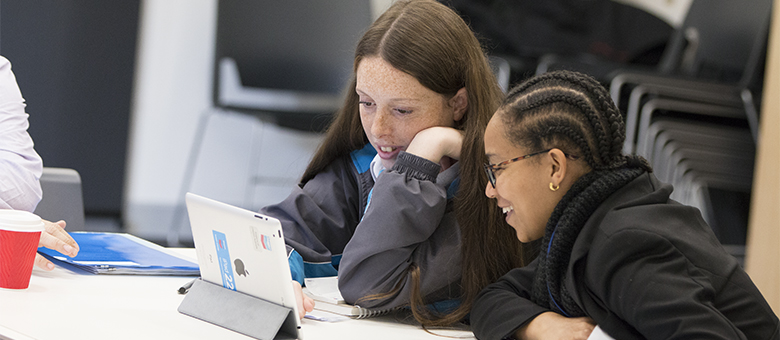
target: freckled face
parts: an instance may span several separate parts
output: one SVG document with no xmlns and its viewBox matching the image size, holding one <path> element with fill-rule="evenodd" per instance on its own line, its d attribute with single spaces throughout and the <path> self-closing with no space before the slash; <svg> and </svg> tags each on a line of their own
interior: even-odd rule
<svg viewBox="0 0 780 340">
<path fill-rule="evenodd" d="M 449 105 L 446 97 L 425 87 L 414 77 L 395 68 L 378 56 L 361 59 L 356 72 L 356 92 L 359 97 L 360 115 L 364 130 L 371 144 L 377 151 L 385 168 L 391 168 L 400 152 L 406 149 L 419 131 L 435 126 L 453 127 L 454 123 L 454 111 Z"/>
<path fill-rule="evenodd" d="M 499 207 L 503 208 L 507 223 L 515 229 L 517 237 L 521 242 L 529 242 L 543 237 L 546 224 L 549 218 L 555 203 L 550 196 L 548 186 L 549 179 L 544 177 L 545 169 L 536 159 L 529 158 L 505 165 L 495 170 L 496 182 L 495 189 L 489 181 L 486 186 L 486 196 L 496 199 Z M 485 150 L 489 164 L 495 164 L 538 151 L 540 150 L 525 150 L 510 142 L 505 135 L 503 123 L 499 112 L 494 115 L 487 127 L 484 138 Z M 545 157 L 545 154 L 532 157 Z"/>
</svg>

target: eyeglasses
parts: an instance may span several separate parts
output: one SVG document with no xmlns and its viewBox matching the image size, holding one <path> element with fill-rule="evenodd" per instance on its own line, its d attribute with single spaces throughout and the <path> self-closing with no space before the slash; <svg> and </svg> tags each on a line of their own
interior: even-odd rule
<svg viewBox="0 0 780 340">
<path fill-rule="evenodd" d="M 495 171 L 502 169 L 502 167 L 515 162 L 528 158 L 551 151 L 552 149 L 545 150 L 533 153 L 515 158 L 509 160 L 494 164 L 483 164 L 484 168 L 490 183 L 494 189 L 496 186 L 496 178 Z M 573 155 L 563 154 L 572 159 L 577 159 L 578 157 Z"/>
</svg>

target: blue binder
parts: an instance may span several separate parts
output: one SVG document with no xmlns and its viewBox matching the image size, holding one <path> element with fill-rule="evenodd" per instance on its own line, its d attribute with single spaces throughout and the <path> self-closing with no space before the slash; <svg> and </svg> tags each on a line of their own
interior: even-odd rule
<svg viewBox="0 0 780 340">
<path fill-rule="evenodd" d="M 95 274 L 165 275 L 188 276 L 200 276 L 198 264 L 176 256 L 158 245 L 129 234 L 121 233 L 71 232 L 71 236 L 79 244 L 79 254 L 73 258 L 68 257 L 54 250 L 46 248 L 39 248 L 37 252 L 56 264 L 75 271 L 84 271 Z"/>
</svg>

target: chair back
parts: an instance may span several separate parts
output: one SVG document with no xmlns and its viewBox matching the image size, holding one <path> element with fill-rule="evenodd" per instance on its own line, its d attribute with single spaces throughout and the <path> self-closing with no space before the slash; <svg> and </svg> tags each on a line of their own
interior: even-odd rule
<svg viewBox="0 0 780 340">
<path fill-rule="evenodd" d="M 85 223 L 84 209 L 81 179 L 79 174 L 75 169 L 44 167 L 40 181 L 43 194 L 42 199 L 33 212 L 44 219 L 54 222 L 61 220 L 65 220 L 67 224 L 66 231 L 83 231 Z"/>
<path fill-rule="evenodd" d="M 278 1 L 236 0 L 219 0 L 217 7 L 217 28 L 215 45 L 213 102 L 215 106 L 252 114 L 259 114 L 280 125 L 303 130 L 320 130 L 324 126 L 312 126 L 312 120 L 328 122 L 335 109 L 331 103 L 335 100 L 340 104 L 341 94 L 351 75 L 356 44 L 371 22 L 371 6 L 369 1 L 359 0 L 325 1 L 292 0 Z M 240 93 L 248 99 L 242 101 L 251 105 L 237 105 L 235 101 L 225 102 L 223 73 L 226 63 L 234 63 L 243 87 Z M 327 105 L 315 110 L 299 111 L 298 97 L 307 103 L 324 101 Z"/>
<path fill-rule="evenodd" d="M 659 65 L 660 72 L 670 74 L 680 74 L 692 77 L 736 83 L 753 70 L 745 70 L 755 57 L 757 46 L 761 46 L 769 26 L 772 0 L 693 0 L 683 23 L 670 40 Z"/>
</svg>

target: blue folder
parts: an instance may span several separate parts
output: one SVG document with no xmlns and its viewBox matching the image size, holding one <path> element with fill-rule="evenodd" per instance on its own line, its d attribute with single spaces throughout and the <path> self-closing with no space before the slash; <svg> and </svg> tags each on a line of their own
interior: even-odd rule
<svg viewBox="0 0 780 340">
<path fill-rule="evenodd" d="M 55 263 L 69 269 L 82 270 L 94 274 L 117 274 L 199 276 L 199 267 L 196 263 L 174 255 L 164 248 L 158 245 L 129 234 L 119 233 L 70 232 L 71 237 L 79 244 L 79 252 L 76 257 L 71 258 L 49 248 L 39 248 L 38 253 Z"/>
</svg>

